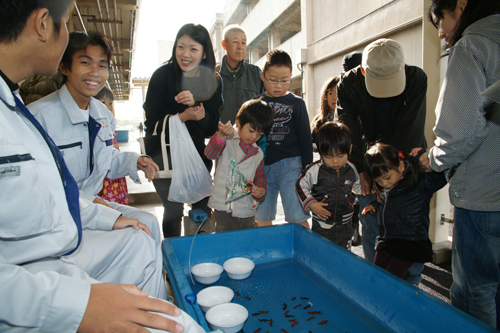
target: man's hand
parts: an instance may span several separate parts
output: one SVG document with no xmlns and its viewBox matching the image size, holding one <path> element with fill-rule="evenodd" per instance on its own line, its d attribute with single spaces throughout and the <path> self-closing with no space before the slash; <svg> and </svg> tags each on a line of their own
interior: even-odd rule
<svg viewBox="0 0 500 333">
<path fill-rule="evenodd" d="M 413 157 L 416 157 L 418 154 L 423 148 L 413 148 L 410 153 L 409 155 Z"/>
<path fill-rule="evenodd" d="M 146 177 L 150 183 L 154 178 L 156 173 L 159 169 L 158 165 L 151 159 L 146 156 L 142 156 L 138 158 L 137 164 L 138 168 L 144 172 Z"/>
<path fill-rule="evenodd" d="M 427 151 L 421 155 L 419 159 L 419 163 L 423 171 L 424 170 L 426 172 L 431 172 L 433 171 L 430 166 L 430 163 L 428 157 L 428 148 Z"/>
<path fill-rule="evenodd" d="M 261 187 L 253 186 L 251 193 L 255 198 L 259 199 L 263 197 L 265 195 L 266 191 L 265 189 Z"/>
<path fill-rule="evenodd" d="M 115 209 L 112 207 L 104 200 L 102 198 L 96 197 L 93 201 L 93 203 L 103 205 L 112 209 Z"/>
<path fill-rule="evenodd" d="M 368 213 L 369 212 L 376 212 L 375 208 L 370 204 L 364 208 L 362 212 L 362 215 L 364 215 Z"/>
<path fill-rule="evenodd" d="M 371 194 L 372 194 L 372 190 L 371 185 L 372 183 L 368 176 L 367 176 L 365 172 L 360 172 L 362 173 L 359 173 L 361 187 L 362 193 L 365 196 Z"/>
<path fill-rule="evenodd" d="M 331 214 L 328 210 L 323 207 L 328 206 L 328 204 L 323 202 L 314 202 L 316 203 L 312 203 L 309 207 L 313 212 L 315 215 L 323 219 L 326 219 L 330 217 L 332 215 Z"/>
<path fill-rule="evenodd" d="M 170 319 L 148 312 L 149 311 L 162 313 L 176 317 L 180 315 L 181 311 L 172 304 L 164 301 L 148 297 L 147 293 L 142 291 L 133 285 L 127 285 L 112 283 L 91 284 L 91 291 L 86 310 L 79 327 L 78 332 L 82 333 L 99 331 L 106 332 L 149 332 L 143 326 L 162 330 L 174 333 L 182 333 L 184 329 L 182 325 Z"/>
<path fill-rule="evenodd" d="M 124 229 L 128 227 L 131 227 L 136 230 L 142 230 L 147 233 L 151 238 L 153 236 L 152 235 L 150 231 L 146 225 L 142 223 L 137 219 L 128 217 L 124 215 L 120 215 L 113 226 L 113 230 Z"/>
</svg>

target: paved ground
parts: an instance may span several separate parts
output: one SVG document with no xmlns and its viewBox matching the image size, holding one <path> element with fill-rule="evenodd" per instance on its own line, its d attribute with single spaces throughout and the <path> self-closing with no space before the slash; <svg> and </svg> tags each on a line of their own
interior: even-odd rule
<svg viewBox="0 0 500 333">
<path fill-rule="evenodd" d="M 449 289 L 452 283 L 451 270 L 451 263 L 448 261 L 438 265 L 427 263 L 422 274 L 423 278 L 419 288 L 431 294 L 445 302 L 449 303 Z M 156 194 L 152 183 L 148 183 L 141 172 L 140 176 L 143 184 L 139 185 L 134 183 L 127 177 L 127 181 L 130 199 L 132 205 L 156 215 L 159 221 L 162 221 L 163 209 L 161 202 Z M 123 151 L 132 151 L 139 152 L 139 145 L 137 141 L 138 133 L 129 133 L 129 142 L 125 143 L 120 143 L 120 149 Z M 281 205 L 278 205 L 278 214 L 277 219 L 272 223 L 277 224 L 285 223 Z M 361 245 L 352 248 L 352 252 L 361 257 L 364 257 Z M 188 208 L 186 207 L 186 216 Z"/>
</svg>

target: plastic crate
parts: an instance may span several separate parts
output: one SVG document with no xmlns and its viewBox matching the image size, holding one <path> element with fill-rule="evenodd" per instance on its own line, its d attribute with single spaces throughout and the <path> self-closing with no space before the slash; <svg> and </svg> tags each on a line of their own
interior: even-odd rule
<svg viewBox="0 0 500 333">
<path fill-rule="evenodd" d="M 263 267 L 258 273 L 253 273 L 248 279 L 235 282 L 227 277 L 225 271 L 216 285 L 226 285 L 241 291 L 241 297 L 234 297 L 233 302 L 243 304 L 249 310 L 249 318 L 243 328 L 244 332 L 253 332 L 261 328 L 260 332 L 345 332 L 495 332 L 493 328 L 410 284 L 396 277 L 300 225 L 286 224 L 284 225 L 197 235 L 194 242 L 191 266 L 204 262 L 214 262 L 222 265 L 225 260 L 234 257 L 245 257 L 255 261 L 256 269 Z M 197 304 L 192 305 L 184 297 L 189 294 L 195 294 L 203 286 L 194 286 L 190 281 L 188 263 L 192 236 L 167 238 L 163 242 L 164 261 L 179 307 L 188 313 L 205 329 L 209 329 L 203 313 Z M 327 299 L 321 302 L 311 299 L 302 301 L 300 307 L 280 290 L 266 290 L 267 277 L 263 278 L 262 272 L 268 267 L 268 274 L 276 274 L 280 264 L 290 262 L 298 267 L 297 271 L 311 280 L 310 287 L 325 289 L 321 296 Z M 293 327 L 292 317 L 281 316 L 300 310 L 301 316 L 300 326 Z M 268 303 L 267 308 L 255 308 L 253 297 L 264 296 Z M 323 313 L 312 320 L 303 319 L 315 310 Z M 283 289 L 298 289 L 286 286 L 287 279 L 283 279 Z M 327 308 L 318 308 L 319 303 L 330 304 Z M 262 310 L 270 311 L 266 316 L 258 315 Z M 308 301 L 314 304 L 305 311 Z M 254 295 L 243 295 L 253 289 Z M 261 320 L 272 317 L 273 323 L 269 324 L 269 319 Z M 285 302 L 289 311 L 285 312 Z M 260 292 L 266 295 L 255 295 Z"/>
</svg>

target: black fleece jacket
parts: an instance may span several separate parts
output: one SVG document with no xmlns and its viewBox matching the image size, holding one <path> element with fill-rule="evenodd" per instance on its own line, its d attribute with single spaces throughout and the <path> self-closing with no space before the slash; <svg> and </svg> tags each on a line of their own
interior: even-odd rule
<svg viewBox="0 0 500 333">
<path fill-rule="evenodd" d="M 359 173 L 364 172 L 363 157 L 368 147 L 381 139 L 376 137 L 374 128 L 373 101 L 366 88 L 365 79 L 359 67 L 343 74 L 338 87 L 338 100 L 341 107 L 338 111 L 339 120 L 350 128 L 353 147 L 349 158 Z M 405 65 L 406 79 L 406 85 L 403 93 L 393 98 L 392 123 L 392 137 L 389 143 L 382 138 L 381 142 L 388 144 L 401 151 L 408 153 L 414 148 L 419 147 L 426 148 L 427 144 L 424 134 L 426 111 L 427 76 L 419 67 Z"/>
</svg>

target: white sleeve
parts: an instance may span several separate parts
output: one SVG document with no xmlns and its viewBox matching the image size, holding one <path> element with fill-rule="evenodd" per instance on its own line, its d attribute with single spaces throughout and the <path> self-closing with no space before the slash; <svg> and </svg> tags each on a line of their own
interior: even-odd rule
<svg viewBox="0 0 500 333">
<path fill-rule="evenodd" d="M 80 196 L 79 203 L 81 220 L 82 224 L 82 228 L 87 229 L 104 230 L 108 231 L 112 229 L 116 221 L 122 214 L 118 211 L 100 204 L 96 204 Z"/>
<path fill-rule="evenodd" d="M 6 330 L 24 332 L 28 331 L 39 332 L 60 332 L 62 327 L 66 332 L 76 332 L 85 313 L 90 293 L 90 285 L 87 281 L 68 277 L 54 272 L 48 271 L 32 274 L 20 266 L 0 263 L 0 299 L 4 300 L 0 304 L 0 331 Z"/>
</svg>

